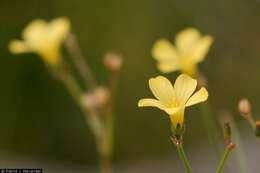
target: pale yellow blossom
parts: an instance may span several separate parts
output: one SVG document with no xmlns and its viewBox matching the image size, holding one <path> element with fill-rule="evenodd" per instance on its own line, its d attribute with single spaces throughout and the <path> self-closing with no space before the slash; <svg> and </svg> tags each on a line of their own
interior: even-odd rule
<svg viewBox="0 0 260 173">
<path fill-rule="evenodd" d="M 176 80 L 174 86 L 172 86 L 171 82 L 166 78 L 162 76 L 157 77 L 149 79 L 149 86 L 152 92 L 156 99 L 148 98 L 142 99 L 138 102 L 138 106 L 141 107 L 149 106 L 156 107 L 166 112 L 170 117 L 172 124 L 176 128 L 178 124 L 182 127 L 184 120 L 184 116 L 185 108 L 192 105 L 202 102 L 206 101 L 208 97 L 208 91 L 203 87 L 198 91 L 194 93 L 196 89 L 197 85 L 197 81 L 185 74 L 181 74 Z"/>
<path fill-rule="evenodd" d="M 49 65 L 54 66 L 60 63 L 61 59 L 61 46 L 70 31 L 70 23 L 68 19 L 64 18 L 57 18 L 48 23 L 45 20 L 37 19 L 28 24 L 24 30 L 22 34 L 22 40 L 12 40 L 9 45 L 10 52 L 18 54 L 21 53 L 33 52 L 41 56 L 44 62 Z"/>
<path fill-rule="evenodd" d="M 164 73 L 168 73 L 173 72 L 178 70 L 191 76 L 196 76 L 197 72 L 197 64 L 203 61 L 207 54 L 210 47 L 213 42 L 212 36 L 208 35 L 202 36 L 198 30 L 194 28 L 188 28 L 178 33 L 174 41 L 175 45 L 172 44 L 169 40 L 165 39 L 161 39 L 157 41 L 154 45 L 152 49 L 152 55 L 158 62 L 157 66 L 160 71 Z"/>
</svg>

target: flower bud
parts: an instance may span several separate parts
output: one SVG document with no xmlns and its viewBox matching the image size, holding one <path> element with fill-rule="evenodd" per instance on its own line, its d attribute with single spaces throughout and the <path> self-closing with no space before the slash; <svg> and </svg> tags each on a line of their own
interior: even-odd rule
<svg viewBox="0 0 260 173">
<path fill-rule="evenodd" d="M 94 94 L 100 106 L 101 107 L 107 106 L 105 105 L 108 103 L 109 97 L 109 92 L 107 88 L 103 87 L 98 87 L 98 88 L 94 90 Z"/>
<path fill-rule="evenodd" d="M 249 118 L 249 117 L 251 113 L 251 105 L 248 99 L 241 99 L 238 104 L 238 109 L 242 116 L 246 117 L 244 118 Z"/>
<path fill-rule="evenodd" d="M 106 68 L 114 72 L 116 72 L 120 70 L 122 66 L 122 56 L 120 54 L 112 53 L 107 53 L 104 57 L 104 58 L 103 62 Z"/>
<path fill-rule="evenodd" d="M 255 135 L 258 137 L 260 137 L 260 122 L 258 119 L 255 124 Z"/>
<path fill-rule="evenodd" d="M 109 92 L 107 88 L 103 87 L 98 87 L 91 92 L 84 94 L 82 101 L 83 105 L 87 107 L 88 109 L 93 110 L 102 109 L 107 105 L 109 98 Z"/>
<path fill-rule="evenodd" d="M 226 145 L 228 145 L 231 141 L 231 130 L 230 123 L 229 122 L 225 122 L 224 125 L 224 140 Z"/>
<path fill-rule="evenodd" d="M 236 146 L 237 145 L 231 142 L 227 145 L 227 149 L 231 150 L 235 149 Z"/>
</svg>

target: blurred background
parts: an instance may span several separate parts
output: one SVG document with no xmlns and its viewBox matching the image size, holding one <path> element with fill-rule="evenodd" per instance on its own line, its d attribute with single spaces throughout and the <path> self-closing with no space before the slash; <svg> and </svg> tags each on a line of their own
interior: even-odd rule
<svg viewBox="0 0 260 173">
<path fill-rule="evenodd" d="M 8 43 L 11 39 L 19 38 L 24 27 L 33 19 L 40 18 L 49 20 L 56 17 L 65 16 L 71 20 L 73 30 L 77 36 L 84 55 L 89 63 L 100 84 L 105 84 L 107 75 L 102 63 L 103 55 L 108 51 L 118 51 L 124 56 L 124 66 L 121 72 L 116 106 L 115 147 L 114 161 L 117 172 L 159 172 L 163 173 L 184 171 L 177 155 L 176 149 L 170 142 L 169 118 L 160 110 L 149 108 L 140 110 L 137 106 L 137 101 L 141 98 L 151 96 L 148 86 L 148 78 L 160 74 L 150 53 L 153 43 L 158 39 L 163 37 L 173 40 L 176 33 L 184 28 L 192 26 L 197 28 L 205 34 L 211 34 L 215 38 L 214 43 L 205 61 L 200 64 L 200 69 L 207 78 L 209 84 L 208 88 L 210 95 L 209 102 L 216 118 L 224 111 L 230 112 L 234 117 L 242 137 L 243 144 L 237 144 L 245 148 L 250 170 L 250 172 L 259 172 L 258 158 L 260 153 L 260 140 L 256 139 L 246 121 L 241 118 L 237 111 L 237 103 L 240 98 L 247 97 L 252 101 L 254 115 L 259 119 L 260 80 L 259 76 L 260 72 L 260 0 L 217 0 L 141 0 L 72 0 L 0 0 L 0 7 L 0 147 L 0 167 L 41 167 L 47 172 L 96 172 L 98 167 L 97 156 L 94 144 L 94 139 L 85 123 L 81 112 L 61 83 L 50 76 L 40 58 L 34 54 L 12 55 L 7 48 Z M 207 135 L 200 118 L 198 107 L 194 106 L 186 111 L 187 129 L 185 139 L 185 146 L 195 172 L 213 172 L 218 162 L 213 149 L 207 140 Z M 237 166 L 233 154 L 227 166 L 226 172 L 236 172 Z M 176 74 L 165 75 L 172 80 L 176 78 Z M 219 130 L 221 138 L 221 128 Z"/>
</svg>

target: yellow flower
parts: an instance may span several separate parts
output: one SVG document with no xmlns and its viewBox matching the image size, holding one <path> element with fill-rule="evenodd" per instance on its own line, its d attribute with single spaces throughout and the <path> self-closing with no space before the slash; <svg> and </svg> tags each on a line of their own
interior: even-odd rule
<svg viewBox="0 0 260 173">
<path fill-rule="evenodd" d="M 184 112 L 186 107 L 191 106 L 198 103 L 206 101 L 208 97 L 208 93 L 206 89 L 202 88 L 194 94 L 197 85 L 197 81 L 185 74 L 181 74 L 176 80 L 174 86 L 172 86 L 171 82 L 166 78 L 162 76 L 157 77 L 149 79 L 149 86 L 153 94 L 157 99 L 153 99 L 149 98 L 141 99 L 138 103 L 138 107 L 144 107 L 149 106 L 156 107 L 164 111 L 169 115 L 174 128 L 176 128 L 178 124 L 182 127 L 184 120 Z"/>
<path fill-rule="evenodd" d="M 157 66 L 161 72 L 166 73 L 173 72 L 179 70 L 191 76 L 196 76 L 197 70 L 197 64 L 202 61 L 205 57 L 213 41 L 212 37 L 208 35 L 202 37 L 200 32 L 194 28 L 188 28 L 178 33 L 175 39 L 175 47 L 171 42 L 166 39 L 161 39 L 156 42 L 152 50 L 152 55 L 158 62 Z"/>
<path fill-rule="evenodd" d="M 64 18 L 57 18 L 48 23 L 46 21 L 39 19 L 32 21 L 24 30 L 22 34 L 22 36 L 23 40 L 14 40 L 10 42 L 9 47 L 10 51 L 17 54 L 22 53 L 33 52 L 39 54 L 46 64 L 54 66 L 60 63 L 61 57 L 60 48 L 63 42 L 68 34 L 70 30 L 70 23 L 68 19 Z"/>
</svg>

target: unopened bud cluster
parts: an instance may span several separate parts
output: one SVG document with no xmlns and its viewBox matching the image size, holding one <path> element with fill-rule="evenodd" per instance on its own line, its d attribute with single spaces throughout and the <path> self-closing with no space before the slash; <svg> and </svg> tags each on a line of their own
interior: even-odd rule
<svg viewBox="0 0 260 173">
<path fill-rule="evenodd" d="M 122 66 L 122 56 L 120 54 L 114 53 L 107 53 L 104 57 L 103 64 L 104 62 L 104 65 L 107 69 L 112 71 L 115 72 L 120 70 Z"/>
<path fill-rule="evenodd" d="M 239 101 L 238 108 L 238 109 L 242 116 L 244 116 L 244 118 L 249 118 L 251 115 L 251 105 L 248 99 L 242 99 Z"/>
<path fill-rule="evenodd" d="M 91 92 L 87 93 L 83 96 L 82 101 L 83 105 L 87 107 L 88 109 L 93 110 L 100 109 L 104 108 L 107 104 L 109 100 L 109 94 L 110 96 L 108 89 L 104 87 L 98 87 Z"/>
</svg>

